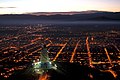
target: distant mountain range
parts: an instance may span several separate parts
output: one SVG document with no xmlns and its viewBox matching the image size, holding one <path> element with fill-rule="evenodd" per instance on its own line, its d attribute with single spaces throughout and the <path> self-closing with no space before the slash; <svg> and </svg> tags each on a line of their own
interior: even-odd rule
<svg viewBox="0 0 120 80">
<path fill-rule="evenodd" d="M 33 13 L 19 14 L 10 14 L 0 15 L 0 24 L 2 23 L 15 21 L 20 22 L 20 21 L 24 22 L 28 21 L 26 22 L 33 21 L 120 21 L 120 12 L 112 12 L 104 11 L 100 11 L 90 10 L 92 11 L 88 11 L 74 12 L 37 12 Z"/>
<path fill-rule="evenodd" d="M 90 10 L 86 11 L 82 11 L 78 12 L 74 11 L 68 12 L 39 12 L 27 13 L 25 14 L 36 15 L 38 16 L 43 15 L 48 15 L 46 16 L 51 15 L 69 15 L 82 14 L 87 14 L 98 13 L 109 12 L 107 11 L 101 11 L 93 10 Z"/>
</svg>

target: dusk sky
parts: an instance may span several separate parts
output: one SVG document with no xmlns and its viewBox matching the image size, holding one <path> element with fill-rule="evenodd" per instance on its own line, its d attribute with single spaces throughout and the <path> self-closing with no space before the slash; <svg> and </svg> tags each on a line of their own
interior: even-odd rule
<svg viewBox="0 0 120 80">
<path fill-rule="evenodd" d="M 0 0 L 0 14 L 17 14 L 29 12 L 61 12 L 76 11 L 81 11 L 92 10 L 107 11 L 111 11 L 116 12 L 120 11 L 120 0 Z"/>
</svg>

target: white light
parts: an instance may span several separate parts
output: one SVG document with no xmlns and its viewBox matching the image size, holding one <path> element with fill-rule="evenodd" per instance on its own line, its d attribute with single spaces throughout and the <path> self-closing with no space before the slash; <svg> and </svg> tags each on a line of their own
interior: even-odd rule
<svg viewBox="0 0 120 80">
<path fill-rule="evenodd" d="M 35 60 L 32 61 L 35 62 Z"/>
<path fill-rule="evenodd" d="M 53 64 L 51 62 L 48 63 Z"/>
<path fill-rule="evenodd" d="M 41 62 L 38 62 L 39 65 Z"/>
<path fill-rule="evenodd" d="M 57 67 L 56 63 L 55 66 L 56 67 Z"/>
</svg>

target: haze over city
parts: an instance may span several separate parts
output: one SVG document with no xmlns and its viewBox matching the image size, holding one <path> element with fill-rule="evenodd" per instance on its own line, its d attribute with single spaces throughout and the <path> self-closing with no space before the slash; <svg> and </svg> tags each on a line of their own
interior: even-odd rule
<svg viewBox="0 0 120 80">
<path fill-rule="evenodd" d="M 93 10 L 106 11 L 119 12 L 120 7 L 119 3 L 120 5 L 120 0 L 0 0 L 0 14 L 19 14 L 31 12 L 63 12 L 76 11 L 80 11 Z"/>
</svg>

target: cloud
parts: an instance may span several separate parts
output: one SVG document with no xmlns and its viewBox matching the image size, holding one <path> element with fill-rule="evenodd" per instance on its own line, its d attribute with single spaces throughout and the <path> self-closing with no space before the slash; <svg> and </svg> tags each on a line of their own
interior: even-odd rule
<svg viewBox="0 0 120 80">
<path fill-rule="evenodd" d="M 1 8 L 17 8 L 15 7 L 0 7 Z"/>
</svg>

